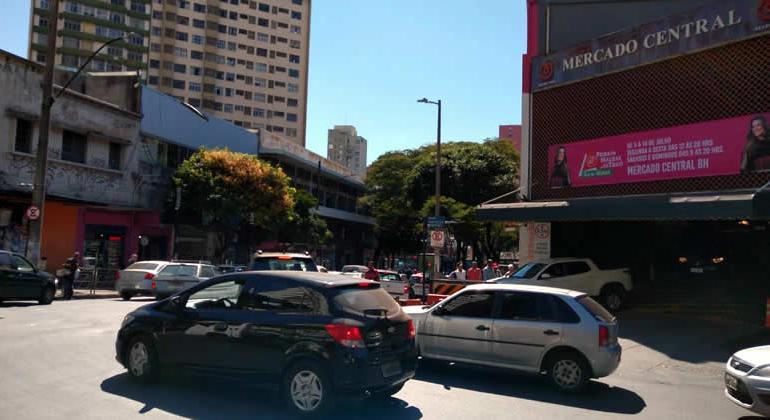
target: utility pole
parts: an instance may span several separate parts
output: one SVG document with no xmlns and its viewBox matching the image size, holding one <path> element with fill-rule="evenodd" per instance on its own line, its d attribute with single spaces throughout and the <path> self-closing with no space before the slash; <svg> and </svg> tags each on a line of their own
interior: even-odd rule
<svg viewBox="0 0 770 420">
<path fill-rule="evenodd" d="M 52 96 L 54 69 L 56 57 L 56 47 L 58 28 L 59 0 L 51 0 L 49 14 L 49 24 L 47 40 L 47 48 L 42 89 L 42 98 L 40 124 L 36 156 L 36 164 L 32 197 L 32 206 L 39 208 L 39 219 L 30 221 L 28 239 L 30 245 L 28 257 L 35 264 L 39 264 L 42 233 L 42 228 L 45 214 L 44 209 L 45 199 L 48 149 L 51 114 L 51 109 L 54 101 Z"/>
<path fill-rule="evenodd" d="M 441 207 L 440 203 L 441 189 L 441 100 L 431 101 L 426 98 L 422 98 L 417 102 L 422 103 L 437 105 L 438 109 L 436 151 L 435 176 L 435 203 L 434 216 L 439 217 L 441 216 L 440 211 Z M 441 259 L 440 252 L 440 248 L 434 248 L 434 272 L 437 277 L 440 272 L 440 265 Z"/>
</svg>

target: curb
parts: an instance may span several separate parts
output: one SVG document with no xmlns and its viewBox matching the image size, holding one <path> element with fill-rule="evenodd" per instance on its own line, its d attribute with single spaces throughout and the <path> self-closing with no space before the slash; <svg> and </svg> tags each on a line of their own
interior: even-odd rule
<svg viewBox="0 0 770 420">
<path fill-rule="evenodd" d="M 88 291 L 75 291 L 72 297 L 72 300 L 81 300 L 104 299 L 113 299 L 120 298 L 119 294 L 115 292 L 109 293 L 99 293 L 99 291 L 91 295 Z M 55 300 L 63 300 L 61 295 L 57 294 Z"/>
</svg>

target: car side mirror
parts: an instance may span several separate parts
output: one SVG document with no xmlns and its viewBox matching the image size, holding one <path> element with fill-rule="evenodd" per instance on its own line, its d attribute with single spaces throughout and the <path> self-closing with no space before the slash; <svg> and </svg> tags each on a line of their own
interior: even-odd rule
<svg viewBox="0 0 770 420">
<path fill-rule="evenodd" d="M 548 273 L 544 273 L 540 275 L 540 279 L 543 280 L 551 279 L 552 277 L 552 275 Z"/>
</svg>

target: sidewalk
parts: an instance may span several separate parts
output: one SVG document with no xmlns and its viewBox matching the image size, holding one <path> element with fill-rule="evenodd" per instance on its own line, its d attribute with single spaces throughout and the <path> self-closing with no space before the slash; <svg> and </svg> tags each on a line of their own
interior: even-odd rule
<svg viewBox="0 0 770 420">
<path fill-rule="evenodd" d="M 120 298 L 119 294 L 113 290 L 94 290 L 93 295 L 89 289 L 74 289 L 73 299 L 103 299 Z M 56 298 L 58 300 L 62 299 L 62 291 L 57 289 Z"/>
</svg>

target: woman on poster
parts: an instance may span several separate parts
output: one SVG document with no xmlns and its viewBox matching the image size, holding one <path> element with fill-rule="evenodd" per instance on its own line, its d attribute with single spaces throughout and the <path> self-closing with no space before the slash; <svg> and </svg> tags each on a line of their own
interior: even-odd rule
<svg viewBox="0 0 770 420">
<path fill-rule="evenodd" d="M 551 188 L 558 188 L 569 187 L 571 184 L 568 165 L 567 167 L 567 156 L 565 147 L 560 146 L 557 150 L 554 162 L 554 166 L 550 176 L 550 184 Z"/>
<path fill-rule="evenodd" d="M 758 171 L 770 170 L 770 138 L 768 138 L 768 124 L 767 119 L 763 116 L 756 116 L 752 118 L 741 162 L 741 172 L 746 173 Z"/>
</svg>

